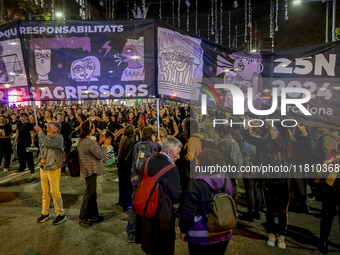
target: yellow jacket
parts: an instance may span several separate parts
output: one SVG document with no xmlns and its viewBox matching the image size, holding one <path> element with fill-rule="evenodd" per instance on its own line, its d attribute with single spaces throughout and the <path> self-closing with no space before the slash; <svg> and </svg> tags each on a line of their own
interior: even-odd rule
<svg viewBox="0 0 340 255">
<path fill-rule="evenodd" d="M 201 152 L 202 142 L 199 140 L 204 139 L 204 136 L 197 133 L 195 133 L 190 137 L 184 147 L 185 150 L 186 148 L 187 154 L 186 152 L 185 159 L 186 161 L 190 161 L 195 160 L 195 164 L 198 165 L 198 159 L 197 157 L 200 152 Z"/>
</svg>

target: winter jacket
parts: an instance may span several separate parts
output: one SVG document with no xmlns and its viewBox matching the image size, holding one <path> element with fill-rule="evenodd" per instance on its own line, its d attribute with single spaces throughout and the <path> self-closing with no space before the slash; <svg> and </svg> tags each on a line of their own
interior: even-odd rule
<svg viewBox="0 0 340 255">
<path fill-rule="evenodd" d="M 46 166 L 45 164 L 44 169 L 45 171 L 54 170 L 61 168 L 62 160 L 63 143 L 63 139 L 62 135 L 58 133 L 54 133 L 50 135 L 46 135 L 42 132 L 41 131 L 38 135 L 40 147 L 41 148 L 42 156 L 46 161 Z"/>
<path fill-rule="evenodd" d="M 198 159 L 197 157 L 200 152 L 201 152 L 202 142 L 199 140 L 204 139 L 204 136 L 201 135 L 197 133 L 195 134 L 193 134 L 188 140 L 184 148 L 186 150 L 185 159 L 186 161 L 190 161 L 195 160 L 195 164 L 198 165 Z"/>
</svg>

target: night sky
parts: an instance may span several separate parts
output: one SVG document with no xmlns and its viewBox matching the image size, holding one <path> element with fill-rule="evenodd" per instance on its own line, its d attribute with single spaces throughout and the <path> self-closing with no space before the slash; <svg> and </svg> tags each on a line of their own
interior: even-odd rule
<svg viewBox="0 0 340 255">
<path fill-rule="evenodd" d="M 325 16 L 326 4 L 320 1 L 316 2 L 302 3 L 298 5 L 293 4 L 293 0 L 288 0 L 288 15 L 289 19 L 285 21 L 285 0 L 279 0 L 278 23 L 279 31 L 275 33 L 277 39 L 276 44 L 280 50 L 291 48 L 295 45 L 301 46 L 318 44 L 324 42 L 325 34 Z M 237 25 L 237 36 L 240 43 L 244 37 L 245 27 L 244 0 L 238 1 L 238 8 L 234 8 L 234 0 L 223 0 L 223 44 L 226 45 L 229 31 L 229 10 L 231 14 L 231 33 L 235 37 Z M 253 30 L 257 22 L 257 28 L 258 36 L 261 37 L 263 47 L 268 48 L 271 43 L 269 38 L 270 16 L 270 0 L 251 0 L 252 8 L 252 18 Z M 211 0 L 198 0 L 198 29 L 197 34 L 208 39 L 208 17 L 211 13 Z M 166 1 L 162 0 L 162 20 L 171 24 L 178 25 L 177 8 L 178 10 L 178 1 L 175 1 L 175 16 L 173 20 L 172 15 L 172 1 Z M 133 18 L 131 10 L 133 7 L 133 0 L 128 1 L 123 0 L 119 1 L 115 1 L 115 19 L 127 19 L 127 2 L 129 2 L 129 19 Z M 196 35 L 195 22 L 196 0 L 190 0 L 190 7 L 189 32 Z M 146 1 L 146 4 L 150 4 L 147 18 L 159 18 L 159 1 Z M 185 31 L 187 30 L 187 8 L 185 0 L 181 0 L 181 24 L 180 28 Z M 102 20 L 106 18 L 105 0 L 103 0 L 104 6 L 100 6 L 100 0 L 89 0 L 101 13 Z M 329 38 L 331 39 L 332 4 L 330 1 L 329 20 Z M 220 0 L 217 0 L 218 6 L 218 29 L 221 29 L 220 18 Z M 337 14 L 337 24 L 339 24 L 340 13 Z M 140 0 L 135 0 L 137 5 L 143 2 Z M 336 10 L 340 10 L 339 2 Z M 293 41 L 293 45 L 288 45 Z M 211 25 L 211 16 L 209 18 Z"/>
</svg>

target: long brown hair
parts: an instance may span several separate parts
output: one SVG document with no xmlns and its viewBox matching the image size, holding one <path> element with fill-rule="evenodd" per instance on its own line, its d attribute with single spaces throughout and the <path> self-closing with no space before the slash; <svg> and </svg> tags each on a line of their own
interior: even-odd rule
<svg viewBox="0 0 340 255">
<path fill-rule="evenodd" d="M 88 135 L 90 134 L 92 128 L 91 121 L 87 120 L 85 121 L 81 124 L 80 130 L 80 134 L 78 135 L 80 138 L 84 138 Z"/>
<path fill-rule="evenodd" d="M 275 151 L 274 147 L 276 142 L 281 145 L 283 150 L 285 160 L 293 156 L 293 142 L 295 141 L 289 129 L 290 128 L 284 127 L 279 123 L 275 123 L 274 125 L 277 129 L 279 132 L 278 138 L 274 140 L 275 139 L 271 139 L 271 137 L 270 132 L 266 137 L 268 148 L 270 152 L 270 153 Z"/>
</svg>

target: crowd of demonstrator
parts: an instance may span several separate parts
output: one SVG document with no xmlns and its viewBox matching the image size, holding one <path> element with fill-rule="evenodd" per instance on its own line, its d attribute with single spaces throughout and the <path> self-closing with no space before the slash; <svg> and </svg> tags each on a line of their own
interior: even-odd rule
<svg viewBox="0 0 340 255">
<path fill-rule="evenodd" d="M 209 210 L 213 194 L 222 191 L 236 198 L 236 188 L 242 179 L 245 189 L 244 197 L 247 202 L 247 212 L 238 219 L 252 222 L 261 219 L 264 210 L 268 235 L 267 246 L 286 249 L 285 239 L 288 223 L 288 209 L 310 214 L 310 210 L 306 202 L 309 197 L 316 197 L 322 200 L 322 218 L 320 224 L 320 252 L 328 253 L 328 239 L 336 209 L 340 204 L 340 177 L 333 173 L 325 173 L 318 179 L 283 174 L 278 178 L 264 178 L 258 174 L 240 176 L 236 175 L 213 175 L 204 173 L 193 176 L 193 166 L 230 165 L 236 167 L 266 164 L 277 166 L 284 166 L 306 164 L 338 164 L 340 156 L 339 131 L 320 127 L 308 127 L 300 124 L 294 128 L 285 128 L 277 121 L 272 127 L 270 122 L 258 128 L 248 127 L 249 117 L 237 117 L 228 112 L 220 112 L 209 110 L 206 116 L 199 115 L 200 110 L 184 104 L 168 102 L 160 107 L 160 120 L 159 138 L 157 127 L 157 113 L 155 105 L 136 106 L 82 105 L 36 107 L 38 123 L 35 122 L 32 107 L 2 107 L 0 119 L 0 164 L 4 156 L 4 173 L 9 171 L 12 153 L 13 161 L 19 160 L 19 172 L 29 170 L 34 173 L 34 158 L 30 148 L 37 147 L 40 160 L 40 172 L 43 195 L 42 214 L 37 222 L 43 222 L 48 219 L 49 189 L 52 196 L 57 217 L 53 223 L 58 224 L 66 220 L 59 188 L 60 174 L 67 169 L 61 167 L 63 150 L 68 153 L 71 149 L 71 138 L 79 138 L 78 148 L 81 177 L 85 178 L 86 186 L 78 223 L 90 226 L 103 220 L 98 211 L 96 181 L 98 175 L 104 174 L 103 161 L 110 145 L 116 151 L 119 182 L 119 203 L 130 216 L 126 230 L 129 242 L 141 243 L 142 250 L 149 254 L 174 254 L 175 228 L 175 218 L 179 216 L 179 225 L 182 239 L 188 242 L 190 254 L 216 253 L 223 255 L 232 236 L 232 231 L 211 234 L 204 226 L 197 230 L 197 222 L 203 219 Z M 158 203 L 156 215 L 150 219 L 137 214 L 133 207 L 133 202 L 138 189 L 145 178 L 156 176 L 166 166 L 168 170 L 158 179 Z M 245 120 L 246 125 L 213 125 L 214 118 L 239 121 Z M 278 225 L 274 225 L 276 215 L 280 221 Z"/>
</svg>

